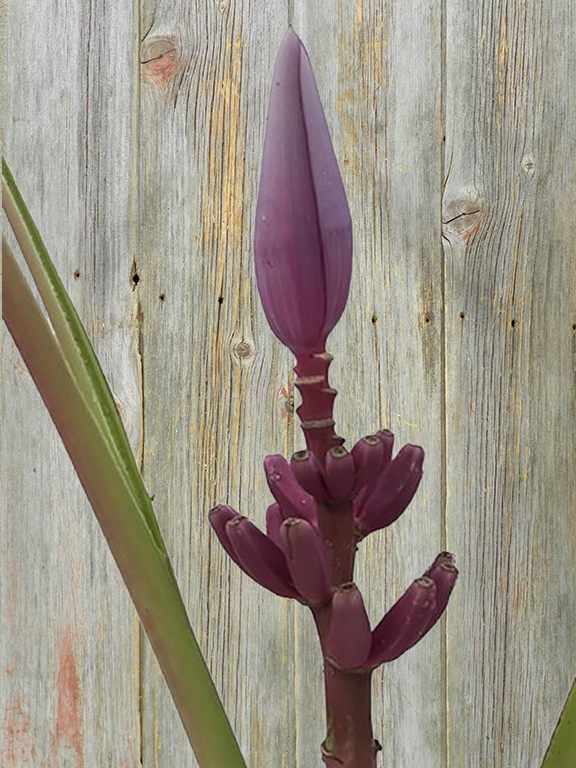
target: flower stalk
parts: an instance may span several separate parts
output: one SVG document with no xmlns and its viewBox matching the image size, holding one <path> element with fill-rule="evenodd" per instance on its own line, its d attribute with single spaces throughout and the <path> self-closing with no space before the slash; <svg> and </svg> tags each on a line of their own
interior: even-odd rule
<svg viewBox="0 0 576 768">
<path fill-rule="evenodd" d="M 303 401 L 297 409 L 307 448 L 294 454 L 289 463 L 281 456 L 268 456 L 264 461 L 265 476 L 274 499 L 266 514 L 266 536 L 227 506 L 210 511 L 210 520 L 225 550 L 250 577 L 276 594 L 293 597 L 311 610 L 323 656 L 328 735 L 321 746 L 322 759 L 328 768 L 376 768 L 380 746 L 373 736 L 371 716 L 371 677 L 375 668 L 404 654 L 432 628 L 444 611 L 457 576 L 453 555 L 442 552 L 424 575 L 415 581 L 372 631 L 361 593 L 354 581 L 354 565 L 359 542 L 368 535 L 393 523 L 406 510 L 421 481 L 424 450 L 408 444 L 393 458 L 394 435 L 386 429 L 363 438 L 348 453 L 335 430 L 333 411 L 336 390 L 329 385 L 328 370 L 333 357 L 326 352 L 326 339 L 345 309 L 352 271 L 352 226 L 345 193 L 308 55 L 291 27 L 285 35 L 276 61 L 267 122 L 255 227 L 255 271 L 263 308 L 272 331 L 296 356 L 295 383 Z"/>
</svg>

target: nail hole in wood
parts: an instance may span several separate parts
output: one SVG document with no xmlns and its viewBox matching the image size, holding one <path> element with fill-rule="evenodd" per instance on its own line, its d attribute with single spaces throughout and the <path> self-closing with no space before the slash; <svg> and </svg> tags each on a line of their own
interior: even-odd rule
<svg viewBox="0 0 576 768">
<path fill-rule="evenodd" d="M 460 312 L 459 316 L 462 320 L 465 319 L 465 314 L 462 310 L 462 312 Z"/>
<path fill-rule="evenodd" d="M 429 316 L 425 316 L 425 323 L 429 324 L 431 322 L 431 318 Z"/>
<path fill-rule="evenodd" d="M 376 314 L 374 314 L 371 319 L 372 324 L 376 324 L 376 323 L 378 319 Z"/>
<path fill-rule="evenodd" d="M 164 293 L 160 293 L 159 295 L 159 299 L 162 303 L 165 299 L 165 295 Z"/>
<path fill-rule="evenodd" d="M 80 271 L 81 270 L 78 269 L 74 270 L 73 275 L 74 279 L 77 280 L 80 278 Z"/>
<path fill-rule="evenodd" d="M 221 295 L 218 299 L 218 303 L 221 305 L 223 303 L 224 299 L 223 295 L 222 297 Z"/>
<path fill-rule="evenodd" d="M 516 320 L 513 319 L 511 322 L 511 327 L 514 328 L 516 327 Z"/>
</svg>

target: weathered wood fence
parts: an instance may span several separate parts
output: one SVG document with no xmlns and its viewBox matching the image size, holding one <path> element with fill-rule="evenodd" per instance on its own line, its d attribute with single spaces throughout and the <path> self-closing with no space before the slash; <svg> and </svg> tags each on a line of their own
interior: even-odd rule
<svg viewBox="0 0 576 768">
<path fill-rule="evenodd" d="M 224 557 L 207 524 L 207 509 L 225 500 L 262 525 L 269 498 L 261 467 L 265 453 L 290 454 L 304 445 L 293 411 L 293 361 L 267 328 L 255 288 L 251 239 L 265 115 L 275 53 L 290 21 L 310 52 L 348 193 L 355 229 L 355 262 L 351 300 L 329 346 L 335 357 L 330 380 L 339 391 L 336 426 L 349 443 L 382 427 L 392 428 L 399 443 L 416 442 L 426 448 L 425 477 L 415 502 L 399 523 L 363 543 L 357 574 L 374 622 L 443 547 L 455 552 L 461 576 L 445 620 L 422 644 L 375 675 L 375 734 L 382 743 L 384 768 L 538 768 L 576 669 L 576 389 L 576 5 L 570 0 L 448 0 L 331 2 L 327 0 L 190 0 L 125 2 L 6 0 L 2 19 L 3 149 L 97 350 L 141 465 L 200 641 L 251 768 L 307 768 L 320 765 L 319 745 L 324 736 L 321 660 L 308 611 L 258 588 Z M 1 766 L 5 768 L 181 768 L 197 765 L 118 574 L 61 444 L 9 335 L 1 328 Z"/>
</svg>

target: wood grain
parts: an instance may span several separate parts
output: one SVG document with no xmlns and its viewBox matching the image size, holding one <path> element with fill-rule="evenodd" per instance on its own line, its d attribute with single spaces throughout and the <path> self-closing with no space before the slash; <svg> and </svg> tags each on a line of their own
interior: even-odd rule
<svg viewBox="0 0 576 768">
<path fill-rule="evenodd" d="M 373 623 L 445 546 L 455 553 L 461 574 L 445 621 L 405 656 L 374 674 L 374 730 L 383 747 L 381 765 L 402 768 L 538 768 L 576 668 L 574 584 L 576 483 L 576 294 L 575 259 L 576 19 L 572 3 L 507 3 L 501 0 L 406 3 L 225 0 L 107 5 L 8 0 L 3 19 L 3 148 L 100 357 L 141 464 L 199 641 L 251 768 L 319 766 L 324 724 L 321 660 L 308 611 L 257 587 L 224 557 L 207 525 L 207 510 L 225 501 L 262 526 L 270 499 L 261 466 L 266 453 L 290 454 L 304 445 L 294 415 L 293 362 L 266 325 L 255 287 L 252 260 L 252 230 L 269 85 L 276 51 L 289 21 L 309 50 L 346 187 L 354 224 L 355 258 L 350 303 L 329 342 L 338 430 L 350 447 L 363 435 L 388 426 L 401 444 L 418 443 L 426 450 L 425 479 L 409 511 L 393 526 L 361 543 L 357 574 Z M 0 765 L 4 768 L 165 768 L 197 766 L 180 722 L 88 505 L 15 347 L 2 326 L 0 332 L 1 514 Z"/>
<path fill-rule="evenodd" d="M 575 262 L 576 220 L 564 203 L 576 194 L 576 168 L 573 151 L 576 110 L 571 73 L 575 62 L 576 18 L 572 4 L 535 4 L 479 3 L 472 15 L 462 3 L 448 4 L 446 39 L 446 150 L 444 208 L 446 268 L 446 312 L 448 547 L 459 553 L 464 570 L 448 619 L 449 765 L 539 766 L 576 670 L 574 575 L 576 540 L 573 522 L 576 507 L 575 438 L 576 391 L 574 386 L 576 289 Z"/>
<path fill-rule="evenodd" d="M 4 768 L 68 768 L 138 765 L 140 749 L 138 694 L 138 626 L 131 603 L 63 447 L 15 347 L 3 327 L 1 408 L 2 504 L 0 543 L 2 568 L 1 720 L 0 763 Z M 4 20 L 9 46 L 3 47 L 4 100 L 3 125 L 6 156 L 67 288 L 87 328 L 123 418 L 134 450 L 139 450 L 141 406 L 134 295 L 129 277 L 137 243 L 137 74 L 134 29 L 136 6 L 8 3 Z"/>
</svg>

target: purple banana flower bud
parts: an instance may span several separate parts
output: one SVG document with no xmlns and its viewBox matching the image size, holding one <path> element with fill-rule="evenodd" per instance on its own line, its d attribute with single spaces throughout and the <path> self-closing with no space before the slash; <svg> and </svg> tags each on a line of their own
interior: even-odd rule
<svg viewBox="0 0 576 768">
<path fill-rule="evenodd" d="M 232 560 L 240 567 L 242 567 L 228 538 L 226 531 L 226 525 L 229 521 L 240 517 L 239 513 L 227 505 L 218 505 L 208 512 L 209 521 L 219 540 L 221 545 Z"/>
<path fill-rule="evenodd" d="M 292 582 L 284 554 L 273 542 L 245 517 L 239 516 L 227 522 L 225 531 L 236 557 L 236 561 L 242 569 L 255 581 L 279 596 L 299 599 L 299 595 Z"/>
<path fill-rule="evenodd" d="M 328 491 L 333 500 L 342 500 L 350 498 L 355 481 L 356 473 L 355 463 L 352 455 L 342 446 L 335 446 L 328 451 L 326 455 L 325 478 Z"/>
<path fill-rule="evenodd" d="M 459 573 L 454 564 L 454 556 L 448 552 L 442 552 L 436 559 L 430 568 L 426 571 L 424 575 L 430 578 L 435 582 L 436 588 L 436 606 L 425 632 L 428 633 L 437 622 L 445 611 L 449 598 L 454 587 Z"/>
<path fill-rule="evenodd" d="M 392 458 L 392 454 L 394 442 L 394 435 L 388 428 L 383 430 L 379 430 L 376 435 L 380 440 L 384 446 L 384 456 L 382 464 L 381 469 L 385 469 L 385 468 L 390 462 Z"/>
<path fill-rule="evenodd" d="M 297 481 L 286 459 L 280 455 L 269 455 L 264 458 L 264 468 L 269 488 L 276 501 L 280 506 L 285 518 L 292 517 L 304 518 L 315 525 L 315 505 L 313 497 L 304 491 Z"/>
<path fill-rule="evenodd" d="M 309 604 L 318 605 L 326 602 L 330 599 L 331 593 L 329 574 L 329 566 L 323 544 L 315 529 L 307 521 L 300 518 L 289 518 L 283 522 L 280 531 L 281 546 L 286 558 L 293 583 L 304 600 Z"/>
<path fill-rule="evenodd" d="M 329 656 L 343 668 L 351 669 L 363 666 L 371 652 L 372 638 L 369 619 L 364 604 L 361 592 L 355 584 L 351 582 L 342 585 L 334 591 L 332 602 L 332 611 L 327 650 Z"/>
<path fill-rule="evenodd" d="M 445 564 L 455 565 L 455 556 L 451 553 L 447 551 L 443 551 L 436 557 L 432 565 L 425 571 L 424 576 L 430 576 L 431 572 L 435 570 L 439 566 Z"/>
<path fill-rule="evenodd" d="M 267 535 L 278 547 L 282 548 L 280 534 L 280 529 L 285 518 L 278 503 L 274 503 L 268 507 L 266 514 L 266 527 Z"/>
<path fill-rule="evenodd" d="M 435 609 L 436 603 L 436 583 L 430 578 L 425 576 L 415 580 L 404 594 L 385 615 L 372 634 L 372 646 L 366 666 L 374 668 L 383 663 L 393 661 L 411 648 L 426 632 Z"/>
<path fill-rule="evenodd" d="M 378 439 L 382 446 L 381 462 L 376 474 L 359 490 L 356 499 L 357 508 L 361 508 L 366 500 L 371 494 L 373 489 L 391 461 L 394 441 L 394 434 L 388 430 L 379 430 L 374 437 Z M 355 450 L 364 450 L 356 447 L 363 441 L 361 439 L 352 450 L 353 456 Z M 361 454 L 358 458 L 358 463 L 361 464 Z"/>
<path fill-rule="evenodd" d="M 345 193 L 310 62 L 304 46 L 290 27 L 283 39 L 276 61 L 269 105 L 256 213 L 254 254 L 257 283 L 263 307 L 271 328 L 280 341 L 297 354 L 323 351 L 326 338 L 341 316 L 348 298 L 352 265 L 352 225 Z"/>
<path fill-rule="evenodd" d="M 356 443 L 352 449 L 351 454 L 354 460 L 356 471 L 356 475 L 354 485 L 354 489 L 357 491 L 372 481 L 380 470 L 384 456 L 384 444 L 376 435 L 370 435 L 362 438 Z"/>
<path fill-rule="evenodd" d="M 290 466 L 297 481 L 302 488 L 316 499 L 326 502 L 330 500 L 330 496 L 326 487 L 325 481 L 321 465 L 316 456 L 307 450 L 294 453 L 290 461 Z"/>
<path fill-rule="evenodd" d="M 381 475 L 368 497 L 362 500 L 356 500 L 355 509 L 356 522 L 360 531 L 364 536 L 376 530 L 389 526 L 403 513 L 411 501 L 417 490 L 422 476 L 422 465 L 425 453 L 421 447 L 408 444 L 404 446 L 395 458 Z"/>
</svg>

